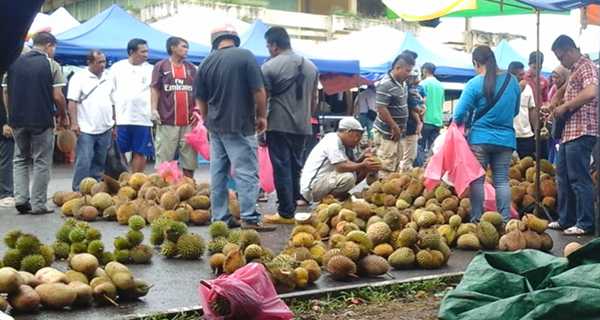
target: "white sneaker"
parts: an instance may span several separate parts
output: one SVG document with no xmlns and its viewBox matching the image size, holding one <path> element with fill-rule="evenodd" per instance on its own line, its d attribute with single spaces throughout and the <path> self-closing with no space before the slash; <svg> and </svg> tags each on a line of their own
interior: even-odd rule
<svg viewBox="0 0 600 320">
<path fill-rule="evenodd" d="M 557 221 L 552 221 L 554 222 L 550 222 L 550 225 L 549 223 L 548 228 L 556 230 L 561 230 L 563 229 Z"/>
<path fill-rule="evenodd" d="M 15 206 L 15 201 L 14 197 L 7 197 L 0 199 L 0 207 L 5 208 L 14 208 Z"/>
</svg>

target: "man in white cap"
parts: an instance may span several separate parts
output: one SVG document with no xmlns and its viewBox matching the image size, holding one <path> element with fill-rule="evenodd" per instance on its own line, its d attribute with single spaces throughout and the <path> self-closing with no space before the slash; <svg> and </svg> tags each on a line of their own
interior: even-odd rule
<svg viewBox="0 0 600 320">
<path fill-rule="evenodd" d="M 228 209 L 228 199 L 227 180 L 232 168 L 240 205 L 241 227 L 261 231 L 273 231 L 275 227 L 264 226 L 261 222 L 261 215 L 255 210 L 259 189 L 257 154 L 257 140 L 255 134 L 264 132 L 267 128 L 266 109 L 266 95 L 261 71 L 253 54 L 246 49 L 238 48 L 240 40 L 234 28 L 229 25 L 213 30 L 211 36 L 213 50 L 200 66 L 194 84 L 197 102 L 209 133 L 211 148 L 210 170 L 211 180 L 211 205 L 214 221 L 224 221 L 231 227 L 238 226 Z"/>
<path fill-rule="evenodd" d="M 353 150 L 360 142 L 364 130 L 359 121 L 352 117 L 344 117 L 339 123 L 337 132 L 326 134 L 312 150 L 305 163 L 301 177 L 301 194 L 309 201 L 318 202 L 328 195 L 343 199 L 354 186 L 365 178 L 368 173 L 375 172 L 381 169 L 381 164 L 366 153 L 357 160 L 354 155 Z"/>
</svg>

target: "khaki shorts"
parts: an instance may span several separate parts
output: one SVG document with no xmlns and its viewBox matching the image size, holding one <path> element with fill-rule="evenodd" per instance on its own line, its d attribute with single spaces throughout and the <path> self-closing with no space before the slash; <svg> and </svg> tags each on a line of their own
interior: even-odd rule
<svg viewBox="0 0 600 320">
<path fill-rule="evenodd" d="M 315 202 L 319 201 L 329 194 L 337 197 L 347 193 L 356 185 L 356 178 L 354 174 L 349 172 L 341 173 L 333 171 L 314 181 L 308 194 L 302 194 L 306 199 Z"/>
<path fill-rule="evenodd" d="M 399 171 L 400 162 L 403 156 L 403 149 L 401 141 L 395 141 L 390 139 L 386 139 L 382 133 L 377 130 L 373 130 L 373 143 L 375 148 L 375 152 L 376 156 L 380 159 L 382 164 L 382 168 L 379 172 L 379 178 L 384 178 L 390 174 Z"/>
<path fill-rule="evenodd" d="M 191 125 L 185 126 L 159 125 L 158 124 L 156 132 L 156 165 L 166 162 L 174 160 L 178 150 L 179 152 L 179 160 L 180 166 L 184 169 L 191 171 L 195 170 L 197 167 L 197 153 L 191 146 L 186 143 L 185 138 L 185 134 L 192 131 Z"/>
<path fill-rule="evenodd" d="M 406 136 L 401 139 L 400 142 L 402 146 L 403 154 L 402 158 L 400 162 L 400 170 L 404 172 L 413 169 L 413 164 L 415 160 L 417 155 L 417 151 L 418 143 L 419 136 L 415 134 L 415 135 Z"/>
</svg>

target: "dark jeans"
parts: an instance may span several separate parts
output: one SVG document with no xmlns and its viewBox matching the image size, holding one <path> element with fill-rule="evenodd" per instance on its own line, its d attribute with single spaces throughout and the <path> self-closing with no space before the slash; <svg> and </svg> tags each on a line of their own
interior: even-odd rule
<svg viewBox="0 0 600 320">
<path fill-rule="evenodd" d="M 275 186 L 279 203 L 278 206 L 278 212 L 282 217 L 293 218 L 296 208 L 296 200 L 300 198 L 300 175 L 303 165 L 303 150 L 308 136 L 274 131 L 269 131 L 267 134 L 267 143 L 270 157 L 274 173 Z"/>
<path fill-rule="evenodd" d="M 559 223 L 561 227 L 568 228 L 574 225 L 584 230 L 589 231 L 593 230 L 594 226 L 594 188 L 590 173 L 590 168 L 591 154 L 595 144 L 596 138 L 592 136 L 584 136 L 575 140 L 560 144 L 557 161 L 556 174 L 558 186 L 558 199 Z"/>
<path fill-rule="evenodd" d="M 518 138 L 516 139 L 517 147 L 517 152 L 519 156 L 520 159 L 524 159 L 522 158 L 529 156 L 535 159 L 535 137 L 531 136 L 533 137 L 523 138 Z"/>
<path fill-rule="evenodd" d="M 424 124 L 421 133 L 421 137 L 418 143 L 419 144 L 417 156 L 414 162 L 414 167 L 419 167 L 423 166 L 427 159 L 430 154 L 433 143 L 438 136 L 441 128 L 430 124 Z"/>
<path fill-rule="evenodd" d="M 77 139 L 75 167 L 72 184 L 73 191 L 79 191 L 79 185 L 82 180 L 87 177 L 92 177 L 99 181 L 106 165 L 107 153 L 112 141 L 112 130 L 110 129 L 105 132 L 100 134 L 91 134 L 81 133 Z"/>
<path fill-rule="evenodd" d="M 11 138 L 6 138 L 2 136 L 0 139 L 0 199 L 13 196 L 13 167 L 14 145 L 14 140 Z"/>
</svg>

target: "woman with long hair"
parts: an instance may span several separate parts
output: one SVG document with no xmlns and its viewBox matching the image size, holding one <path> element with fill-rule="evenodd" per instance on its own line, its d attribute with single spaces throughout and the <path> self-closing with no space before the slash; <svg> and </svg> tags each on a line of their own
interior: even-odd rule
<svg viewBox="0 0 600 320">
<path fill-rule="evenodd" d="M 512 119 L 519 113 L 519 106 L 520 88 L 517 79 L 508 72 L 500 72 L 493 51 L 487 46 L 479 46 L 472 53 L 473 64 L 478 75 L 469 81 L 465 86 L 454 112 L 453 120 L 459 125 L 469 126 L 468 141 L 474 154 L 484 168 L 491 167 L 494 186 L 496 190 L 496 201 L 497 209 L 502 215 L 505 221 L 510 220 L 511 196 L 508 173 L 512 158 L 512 154 L 516 147 L 516 138 Z M 483 211 L 485 177 L 483 176 L 471 183 L 470 187 L 471 209 L 471 221 L 478 222 Z"/>
</svg>

